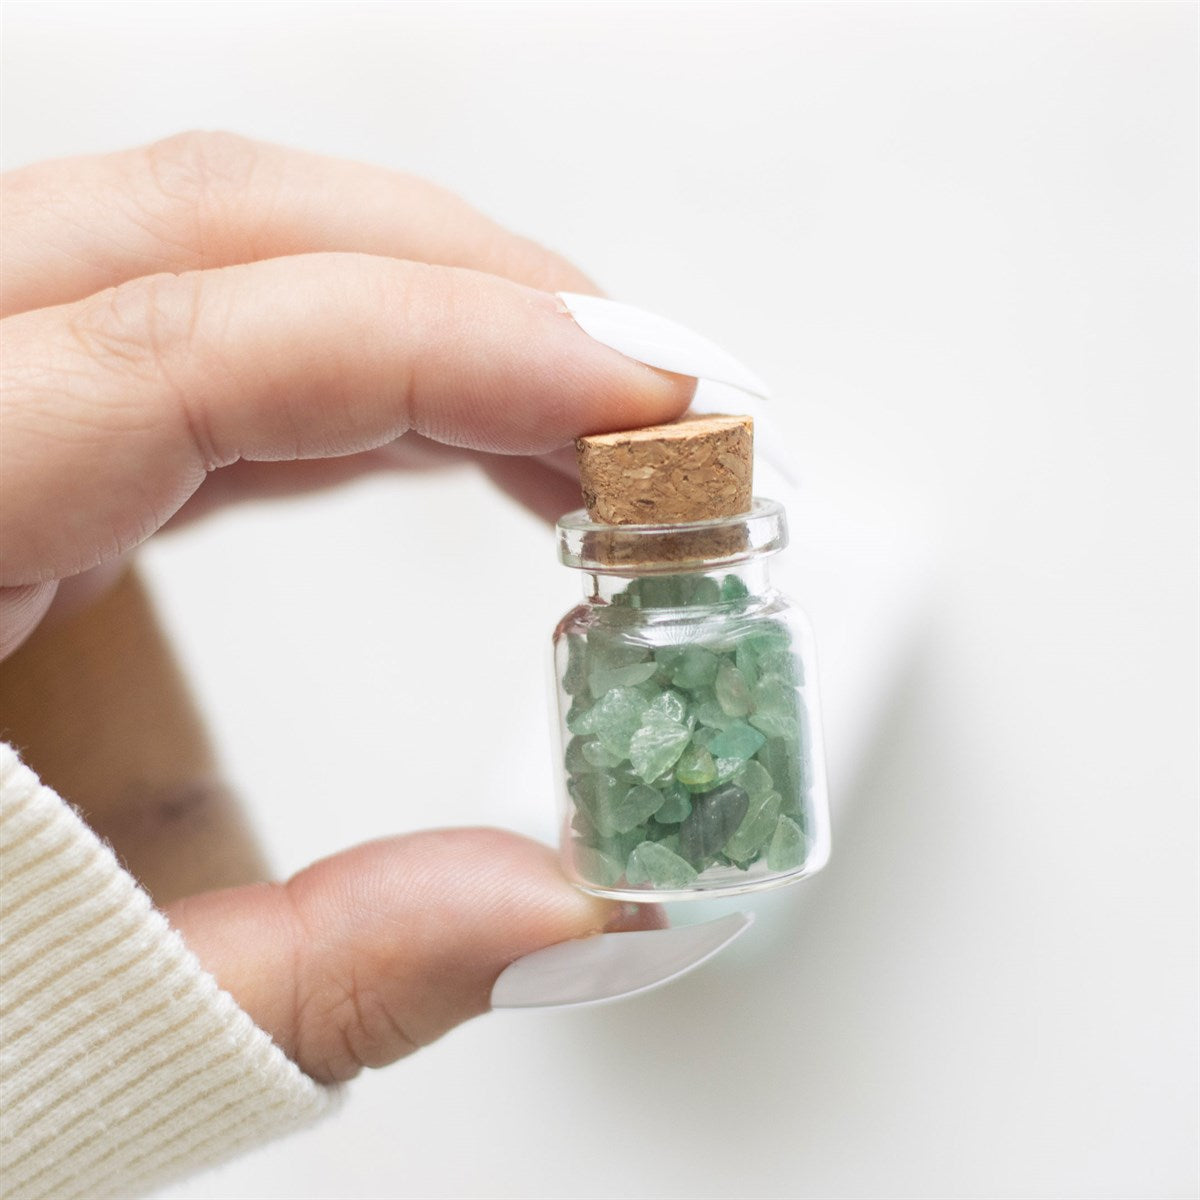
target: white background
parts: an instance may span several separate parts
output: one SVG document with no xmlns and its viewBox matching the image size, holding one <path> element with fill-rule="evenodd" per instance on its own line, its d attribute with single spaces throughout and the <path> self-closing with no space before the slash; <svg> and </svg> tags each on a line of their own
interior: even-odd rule
<svg viewBox="0 0 1200 1200">
<path fill-rule="evenodd" d="M 230 4 L 6 3 L 3 124 L 5 165 L 138 143 L 187 127 L 218 127 L 419 172 L 453 187 L 496 218 L 571 255 L 612 293 L 711 334 L 770 380 L 803 488 L 789 500 L 797 538 L 784 574 L 813 616 L 822 648 L 835 809 L 835 856 L 822 877 L 762 902 L 751 937 L 685 982 L 620 1006 L 556 1015 L 500 1014 L 472 1024 L 399 1066 L 360 1080 L 341 1114 L 317 1129 L 168 1190 L 169 1197 L 1190 1197 L 1197 1189 L 1196 881 L 1196 7 L 1165 4 Z M 370 481 L 327 497 L 230 513 L 153 547 L 145 563 L 228 762 L 283 872 L 351 841 L 426 824 L 496 822 L 546 836 L 551 827 L 540 647 L 575 590 L 544 529 L 469 478 Z M 478 723 L 464 752 L 442 720 L 465 671 L 504 720 Z M 223 581 L 232 571 L 257 600 L 234 602 Z"/>
</svg>

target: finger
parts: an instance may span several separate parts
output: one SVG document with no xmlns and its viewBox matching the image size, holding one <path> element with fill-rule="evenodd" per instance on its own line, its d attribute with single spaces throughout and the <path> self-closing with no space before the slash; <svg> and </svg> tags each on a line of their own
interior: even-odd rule
<svg viewBox="0 0 1200 1200">
<path fill-rule="evenodd" d="M 5 278 L 0 315 L 71 302 L 143 275 L 211 268 L 289 255 L 328 251 L 359 252 L 484 271 L 548 291 L 596 292 L 595 284 L 565 259 L 491 221 L 449 191 L 411 175 L 277 147 L 225 133 L 194 132 L 125 152 L 42 163 L 8 173 L 3 180 Z"/>
<path fill-rule="evenodd" d="M 255 885 L 199 895 L 171 904 L 166 914 L 205 966 L 242 1007 L 307 1074 L 326 1083 L 348 1079 L 362 1068 L 383 1066 L 436 1039 L 458 1023 L 486 1011 L 495 977 L 513 960 L 543 947 L 607 929 L 657 927 L 664 922 L 658 907 L 617 905 L 583 894 L 565 881 L 550 849 L 503 831 L 475 829 L 423 833 L 366 844 L 315 864 L 283 885 Z"/>
<path fill-rule="evenodd" d="M 412 429 L 434 440 L 496 453 L 545 453 L 581 434 L 672 420 L 686 408 L 695 381 L 652 370 L 584 335 L 556 298 L 485 274 L 360 255 L 311 255 L 204 272 L 141 279 L 73 304 L 5 319 L 5 428 L 0 465 L 0 509 L 6 552 L 0 585 L 20 585 L 78 572 L 118 554 L 156 530 L 194 492 L 209 470 L 234 462 L 330 457 L 370 450 Z"/>
</svg>

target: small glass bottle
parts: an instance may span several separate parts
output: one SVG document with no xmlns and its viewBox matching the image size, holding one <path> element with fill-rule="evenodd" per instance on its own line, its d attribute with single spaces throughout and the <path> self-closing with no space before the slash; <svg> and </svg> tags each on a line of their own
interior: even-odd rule
<svg viewBox="0 0 1200 1200">
<path fill-rule="evenodd" d="M 756 498 L 749 512 L 733 517 L 671 525 L 613 525 L 594 522 L 580 509 L 557 523 L 560 560 L 583 573 L 585 600 L 562 619 L 553 636 L 560 739 L 561 845 L 565 872 L 583 890 L 610 898 L 658 902 L 756 890 L 802 879 L 824 866 L 831 847 L 812 631 L 803 612 L 769 585 L 767 560 L 788 542 L 785 515 L 778 503 Z"/>
</svg>

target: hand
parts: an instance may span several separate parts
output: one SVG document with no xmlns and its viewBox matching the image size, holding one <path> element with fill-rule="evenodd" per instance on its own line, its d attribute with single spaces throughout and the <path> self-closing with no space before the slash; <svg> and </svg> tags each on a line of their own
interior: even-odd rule
<svg viewBox="0 0 1200 1200">
<path fill-rule="evenodd" d="M 91 596 L 117 574 L 122 556 L 169 521 L 248 492 L 319 486 L 361 470 L 471 455 L 524 502 L 549 513 L 572 504 L 573 486 L 554 466 L 554 454 L 579 434 L 670 420 L 686 407 L 694 382 L 644 367 L 586 337 L 551 293 L 595 289 L 565 261 L 499 228 L 438 188 L 408 177 L 263 146 L 225 135 L 199 134 L 116 155 L 26 167 L 4 179 L 3 434 L 0 464 L 0 653 L 8 654 L 34 631 L 59 591 Z M 300 1065 L 318 1079 L 339 1079 L 398 1057 L 486 1007 L 491 981 L 507 961 L 539 947 L 618 923 L 654 923 L 578 893 L 563 881 L 548 851 L 508 833 L 465 829 L 388 839 L 326 859 L 283 885 L 259 884 L 191 896 L 168 912 L 203 962 Z M 52 785 L 58 741 L 33 762 Z"/>
<path fill-rule="evenodd" d="M 685 409 L 694 383 L 643 366 L 587 338 L 551 293 L 595 288 L 562 259 L 494 225 L 442 190 L 411 178 L 263 146 L 226 135 L 191 134 L 126 154 L 40 165 L 11 173 L 4 183 L 4 439 L 0 495 L 4 549 L 0 578 L 0 622 L 9 650 L 35 627 L 61 581 L 111 561 L 159 528 L 200 492 L 264 485 L 263 463 L 271 463 L 274 489 L 290 478 L 304 486 L 372 464 L 366 456 L 408 434 L 398 453 L 412 457 L 412 433 L 447 447 L 496 455 L 545 455 L 582 433 L 669 420 Z"/>
</svg>

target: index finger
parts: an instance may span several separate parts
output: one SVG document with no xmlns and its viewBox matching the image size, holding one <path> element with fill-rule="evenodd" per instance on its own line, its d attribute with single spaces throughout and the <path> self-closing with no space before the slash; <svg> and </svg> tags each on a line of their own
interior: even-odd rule
<svg viewBox="0 0 1200 1200">
<path fill-rule="evenodd" d="M 238 460 L 271 461 L 337 457 L 381 446 L 411 429 L 449 445 L 505 454 L 545 454 L 581 434 L 653 424 L 676 417 L 688 406 L 695 380 L 658 372 L 588 337 L 557 298 L 483 273 L 422 265 L 372 255 L 298 255 L 212 271 L 141 278 L 85 300 L 4 319 L 5 432 L 0 477 L 4 554 L 0 584 L 10 587 L 69 576 L 113 557 L 158 529 L 197 488 L 208 472 Z"/>
</svg>

